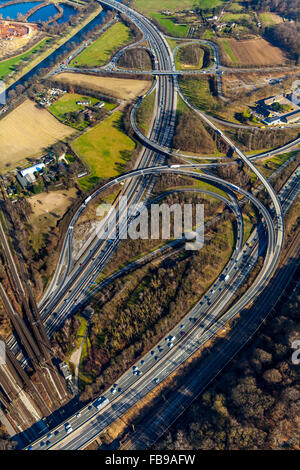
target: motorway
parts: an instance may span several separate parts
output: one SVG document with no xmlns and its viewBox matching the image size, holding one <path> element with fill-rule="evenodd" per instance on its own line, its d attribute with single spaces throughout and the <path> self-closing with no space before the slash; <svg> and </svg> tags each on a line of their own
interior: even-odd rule
<svg viewBox="0 0 300 470">
<path fill-rule="evenodd" d="M 257 252 L 254 258 L 245 265 L 245 255 L 249 252 L 254 250 L 255 244 L 253 241 L 253 247 L 251 250 L 247 244 L 242 251 L 239 245 L 236 252 L 234 252 L 232 258 L 216 283 L 216 293 L 212 292 L 207 300 L 206 297 L 199 302 L 199 311 L 192 311 L 193 316 L 185 320 L 187 325 L 190 325 L 191 329 L 196 329 L 198 335 L 201 330 L 205 331 L 211 323 L 215 323 L 215 317 L 211 314 L 211 310 L 216 311 L 216 297 L 220 298 L 220 295 L 225 296 L 225 291 L 227 295 L 222 301 L 218 300 L 221 308 L 228 303 L 228 299 L 232 296 L 233 286 L 237 287 L 244 278 L 245 273 L 249 273 L 249 265 L 253 266 L 257 258 Z M 130 371 L 121 378 L 118 382 L 118 390 L 121 386 L 121 390 L 117 394 L 121 396 L 117 402 L 113 399 L 112 407 L 121 399 L 125 399 L 123 390 L 127 389 L 128 387 L 130 391 L 135 383 L 135 390 L 140 381 L 136 383 L 135 376 L 134 377 Z M 99 414 L 92 405 L 90 405 L 82 409 L 80 416 L 76 416 L 71 420 L 69 420 L 75 429 L 74 421 L 78 426 L 82 425 L 82 421 L 92 416 L 94 419 Z M 155 375 L 158 375 L 157 367 L 161 367 L 160 362 L 156 362 L 156 367 L 151 373 L 145 390 L 145 376 L 143 373 L 142 388 L 144 392 L 151 389 L 151 381 L 156 379 Z M 263 211 L 265 219 L 269 221 L 269 228 L 272 232 L 273 225 L 270 222 L 268 213 L 258 201 L 253 198 L 253 203 L 257 203 L 259 208 Z M 155 361 L 155 360 L 150 353 L 149 357 L 144 359 L 143 367 L 147 368 L 148 362 Z M 185 173 L 193 173 L 186 170 L 171 169 L 168 167 L 164 167 L 165 172 L 175 171 Z M 149 169 L 137 170 L 137 172 L 141 171 L 146 172 L 157 171 L 162 172 L 163 168 L 155 168 Z M 180 325 L 170 334 L 175 337 L 180 337 L 180 329 Z M 188 339 L 188 332 L 185 331 L 186 335 L 183 340 L 187 342 L 189 347 L 183 351 L 186 352 L 190 351 L 190 342 Z M 126 403 L 131 406 L 134 401 L 139 395 L 134 395 L 130 394 L 131 399 Z M 173 370 L 167 360 L 167 366 L 162 369 L 169 374 Z M 54 431 L 59 431 L 58 437 L 61 438 L 63 431 L 63 425 Z M 242 195 L 252 198 L 252 196 L 247 194 L 244 190 L 240 190 Z M 200 329 L 198 324 L 202 320 L 204 315 L 205 321 Z M 50 449 L 55 443 L 55 438 L 53 437 L 50 442 Z M 227 273 L 232 278 L 226 282 L 224 280 Z M 227 183 L 228 189 L 232 189 L 235 190 L 230 183 Z M 251 240 L 255 239 L 258 240 L 258 236 L 252 235 Z M 116 411 L 119 413 L 123 410 L 125 405 Z M 182 352 L 183 342 L 182 340 L 179 348 Z M 240 226 L 239 233 L 241 239 L 242 230 Z M 179 354 L 183 362 L 185 360 L 185 356 L 181 357 L 181 354 Z M 111 397 L 109 390 L 105 396 Z M 199 178 L 199 174 L 195 173 L 194 176 Z M 174 364 L 172 353 L 172 358 L 171 365 Z M 40 446 L 40 440 L 35 446 Z M 186 331 L 189 327 L 189 326 L 185 326 Z M 128 399 L 128 392 L 126 392 L 126 396 Z M 242 271 L 243 276 L 239 276 Z M 193 317 L 192 321 L 188 319 Z M 213 307 L 209 308 L 212 303 Z M 269 237 L 272 239 L 274 235 Z M 246 302 L 250 302 L 248 298 Z M 175 362 L 176 368 L 178 364 Z M 154 382 L 152 386 L 156 386 Z M 115 413 L 111 417 L 115 417 Z M 174 351 L 175 349 L 176 343 L 174 346 Z"/>
<path fill-rule="evenodd" d="M 173 173 L 203 180 L 224 188 L 232 198 L 236 192 L 252 203 L 261 215 L 261 223 L 243 246 L 243 226 L 240 211 L 235 210 L 238 228 L 235 247 L 230 260 L 211 289 L 186 316 L 157 346 L 121 377 L 112 389 L 101 395 L 109 401 L 100 413 L 92 401 L 67 421 L 72 427 L 72 432 L 66 433 L 65 421 L 47 435 L 40 438 L 29 447 L 33 449 L 79 449 L 84 447 L 110 424 L 124 413 L 173 372 L 202 346 L 222 329 L 227 322 L 234 317 L 263 291 L 276 270 L 282 247 L 284 233 L 282 208 L 279 200 L 272 187 L 247 156 L 237 148 L 233 142 L 209 120 L 207 116 L 197 110 L 203 120 L 231 146 L 242 161 L 254 172 L 273 202 L 274 218 L 255 196 L 232 184 L 212 175 L 200 174 L 192 169 L 201 168 L 201 165 L 163 165 L 162 155 L 156 151 L 155 146 L 169 147 L 175 123 L 176 97 L 180 92 L 175 76 L 158 75 L 156 86 L 156 102 L 155 106 L 156 118 L 147 137 L 151 144 L 142 151 L 135 170 L 112 180 L 86 200 L 74 216 L 65 239 L 63 253 L 70 251 L 74 227 L 78 219 L 90 202 L 106 189 L 124 182 L 121 194 L 127 196 L 131 205 L 148 199 L 153 185 L 153 176 Z M 125 228 L 128 217 L 121 207 L 119 219 L 119 236 L 115 239 L 100 240 L 96 237 L 91 239 L 89 248 L 80 261 L 80 265 L 71 266 L 71 255 L 60 288 L 50 293 L 50 298 L 43 300 L 42 317 L 46 319 L 47 332 L 54 331 L 56 325 L 72 313 L 90 292 L 91 286 L 118 246 L 120 235 Z M 103 0 L 102 3 L 126 14 L 143 32 L 147 37 L 154 55 L 157 59 L 157 66 L 161 71 L 174 69 L 173 56 L 164 38 L 155 26 L 140 14 L 113 0 Z M 264 264 L 254 282 L 244 295 L 226 312 L 226 307 L 249 274 L 261 253 L 264 253 Z M 233 199 L 228 203 L 234 207 Z M 106 219 L 110 223 L 110 213 Z M 289 189 L 286 196 L 292 195 Z M 299 190 L 293 189 L 295 195 Z"/>
<path fill-rule="evenodd" d="M 209 292 L 208 299 L 205 295 L 196 306 L 167 337 L 171 335 L 175 337 L 173 341 L 174 345 L 169 351 L 166 343 L 163 339 L 154 350 L 155 356 L 150 352 L 136 364 L 142 376 L 133 376 L 133 370 L 129 371 L 120 378 L 115 387 L 116 391 L 113 395 L 110 390 L 103 394 L 111 402 L 100 414 L 91 403 L 67 421 L 72 425 L 74 431 L 71 435 L 72 440 L 70 444 L 70 436 L 65 433 L 64 423 L 54 429 L 47 440 L 46 436 L 35 443 L 32 448 L 54 448 L 77 449 L 83 447 L 134 404 L 138 400 L 155 387 L 157 378 L 161 382 L 200 347 L 224 327 L 233 314 L 232 309 L 228 311 L 226 315 L 216 320 L 215 310 L 218 303 L 226 304 L 234 291 L 244 282 L 244 273 L 249 271 L 255 264 L 261 251 L 258 251 L 258 241 L 262 236 L 262 228 L 259 228 L 259 232 L 254 232 L 242 250 L 238 245 L 236 252 L 226 266 L 213 287 L 214 292 Z M 279 195 L 281 199 L 289 191 L 290 202 L 286 207 L 286 211 L 292 200 L 300 190 L 300 182 L 299 177 L 295 171 Z M 225 276 L 228 272 L 231 278 L 225 282 Z M 227 287 L 227 298 L 222 300 Z M 239 262 L 235 263 L 235 256 L 239 257 Z M 185 331 L 185 336 L 181 337 L 181 331 Z M 251 240 L 252 250 L 249 246 Z M 240 227 L 238 232 L 242 233 Z M 160 358 L 155 359 L 156 355 Z"/>
</svg>

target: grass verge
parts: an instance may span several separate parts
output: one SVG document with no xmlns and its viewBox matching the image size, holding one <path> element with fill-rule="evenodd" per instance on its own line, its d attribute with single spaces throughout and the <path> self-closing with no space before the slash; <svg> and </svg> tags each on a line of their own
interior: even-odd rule
<svg viewBox="0 0 300 470">
<path fill-rule="evenodd" d="M 71 62 L 70 66 L 91 66 L 96 67 L 104 65 L 119 47 L 125 46 L 132 39 L 132 35 L 130 29 L 122 23 L 117 22 L 107 30 L 95 41 L 82 52 Z"/>
</svg>

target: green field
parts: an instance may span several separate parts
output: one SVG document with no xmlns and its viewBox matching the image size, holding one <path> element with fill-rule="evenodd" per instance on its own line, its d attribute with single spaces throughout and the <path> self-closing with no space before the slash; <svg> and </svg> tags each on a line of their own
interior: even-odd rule
<svg viewBox="0 0 300 470">
<path fill-rule="evenodd" d="M 201 189 L 205 191 L 210 191 L 220 195 L 226 199 L 230 199 L 227 193 L 218 188 L 218 187 L 207 182 L 202 180 L 196 180 L 196 178 L 191 186 L 193 188 Z M 184 186 L 184 188 L 185 188 L 189 186 Z M 201 171 L 198 172 L 201 173 Z"/>
<path fill-rule="evenodd" d="M 98 182 L 100 178 L 109 178 L 117 175 L 124 170 L 124 166 L 130 158 L 136 144 L 128 137 L 124 133 L 121 126 L 122 113 L 117 111 L 107 119 L 96 126 L 78 138 L 72 143 L 72 147 L 75 152 L 90 169 L 90 175 L 79 180 L 80 187 L 85 191 L 89 189 Z"/>
<path fill-rule="evenodd" d="M 91 97 L 74 93 L 66 93 L 48 108 L 48 109 L 55 117 L 61 121 L 65 121 L 65 114 L 67 113 L 76 112 L 80 110 L 85 109 L 85 105 L 78 105 L 76 101 L 84 101 L 89 100 L 92 106 L 101 100 Z M 104 108 L 111 110 L 117 106 L 113 103 L 104 102 L 105 104 Z"/>
<path fill-rule="evenodd" d="M 231 7 L 228 7 L 228 11 L 234 12 L 238 12 L 242 10 L 243 8 L 243 7 L 240 3 L 234 2 L 229 6 Z"/>
<path fill-rule="evenodd" d="M 67 93 L 62 96 L 47 109 L 59 120 L 64 123 L 79 130 L 83 130 L 90 124 L 88 121 L 80 122 L 68 122 L 66 114 L 69 113 L 75 113 L 86 108 L 86 106 L 77 104 L 78 101 L 90 101 L 90 106 L 92 106 L 101 100 L 91 97 L 74 93 Z M 117 104 L 104 102 L 105 104 L 104 109 L 111 110 L 115 108 Z"/>
<path fill-rule="evenodd" d="M 209 40 L 215 37 L 215 33 L 212 30 L 208 29 L 207 29 L 201 37 L 204 39 L 208 39 Z"/>
<path fill-rule="evenodd" d="M 147 14 L 150 14 L 154 12 L 159 12 L 164 9 L 169 10 L 172 12 L 182 10 L 186 10 L 192 9 L 196 6 L 200 6 L 204 10 L 211 9 L 225 2 L 222 0 L 165 0 L 161 2 L 157 0 L 134 0 L 134 7 L 139 10 Z"/>
<path fill-rule="evenodd" d="M 158 13 L 153 13 L 152 12 L 151 17 L 155 19 L 159 22 L 169 35 L 176 37 L 186 37 L 190 28 L 189 25 L 184 25 L 186 24 L 179 25 L 175 23 L 171 16 L 169 17 L 165 15 L 162 15 Z"/>
<path fill-rule="evenodd" d="M 295 151 L 278 155 L 277 155 L 267 160 L 263 160 L 263 161 L 257 163 L 257 166 L 264 175 L 264 176 L 268 177 L 282 165 L 288 160 L 298 153 L 299 152 Z"/>
<path fill-rule="evenodd" d="M 190 9 L 194 6 L 194 0 L 165 0 L 162 2 L 155 0 L 134 0 L 134 7 L 144 13 L 149 14 L 153 13 L 157 13 L 164 9 L 167 9 L 173 12 L 177 10 Z"/>
<path fill-rule="evenodd" d="M 172 52 L 173 52 L 176 47 L 181 43 L 182 43 L 182 40 L 177 40 L 169 38 L 167 38 L 167 41 Z"/>
<path fill-rule="evenodd" d="M 200 7 L 201 9 L 206 10 L 210 10 L 227 2 L 225 1 L 227 0 L 197 0 L 193 3 L 194 7 L 195 5 Z"/>
<path fill-rule="evenodd" d="M 32 55 L 36 54 L 41 47 L 47 42 L 49 41 L 49 38 L 48 38 L 41 40 L 38 44 L 25 53 L 20 55 L 0 62 L 0 79 L 2 79 L 10 73 L 14 71 L 17 64 L 18 64 L 23 61 L 26 61 L 29 57 L 31 60 L 32 56 Z"/>
<path fill-rule="evenodd" d="M 245 19 L 250 20 L 251 18 L 252 17 L 248 14 L 242 13 L 232 13 L 234 14 L 228 13 L 227 15 L 227 13 L 222 17 L 222 21 L 226 22 L 230 22 L 230 23 L 234 22 L 239 23 L 240 21 Z"/>
<path fill-rule="evenodd" d="M 260 13 L 260 15 L 259 15 L 263 22 L 266 26 L 273 26 L 277 24 L 282 22 L 282 18 L 278 15 L 273 13 L 269 13 L 265 12 L 267 13 Z"/>
<path fill-rule="evenodd" d="M 75 112 L 85 108 L 85 106 L 77 104 L 77 101 L 81 101 L 88 100 L 91 102 L 91 106 L 100 101 L 96 99 L 82 95 L 66 93 L 48 108 L 51 113 L 60 120 L 64 121 L 66 113 Z"/>
<path fill-rule="evenodd" d="M 130 29 L 122 23 L 116 23 L 106 31 L 95 41 L 82 52 L 71 62 L 71 66 L 91 66 L 95 67 L 104 65 L 108 62 L 110 58 L 118 48 L 129 43 L 132 38 L 132 35 Z"/>
</svg>

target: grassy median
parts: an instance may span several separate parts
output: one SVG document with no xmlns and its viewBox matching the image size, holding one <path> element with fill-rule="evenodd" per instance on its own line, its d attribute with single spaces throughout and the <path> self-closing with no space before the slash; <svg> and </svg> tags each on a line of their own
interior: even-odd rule
<svg viewBox="0 0 300 470">
<path fill-rule="evenodd" d="M 130 29 L 122 23 L 116 23 L 106 31 L 71 62 L 71 66 L 91 66 L 95 67 L 104 65 L 119 47 L 124 46 L 132 40 L 132 35 Z"/>
</svg>

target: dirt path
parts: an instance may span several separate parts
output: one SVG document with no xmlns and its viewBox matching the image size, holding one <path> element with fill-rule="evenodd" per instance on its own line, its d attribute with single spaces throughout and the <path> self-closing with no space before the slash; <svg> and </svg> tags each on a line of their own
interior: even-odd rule
<svg viewBox="0 0 300 470">
<path fill-rule="evenodd" d="M 70 362 L 74 365 L 75 374 L 74 381 L 76 391 L 78 394 L 78 385 L 79 367 L 84 341 L 86 340 L 87 332 L 87 330 L 85 334 L 83 337 L 80 345 L 72 354 L 70 358 Z"/>
</svg>

